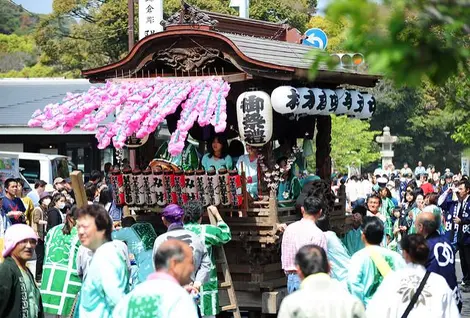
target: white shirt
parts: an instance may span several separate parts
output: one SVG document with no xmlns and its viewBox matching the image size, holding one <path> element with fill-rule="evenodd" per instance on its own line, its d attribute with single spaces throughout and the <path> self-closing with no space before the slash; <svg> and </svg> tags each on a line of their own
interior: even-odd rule
<svg viewBox="0 0 470 318">
<path fill-rule="evenodd" d="M 360 184 L 358 182 L 351 180 L 350 179 L 346 185 L 346 192 L 348 200 L 350 203 L 355 201 L 358 199 L 359 191 L 359 186 Z"/>
<path fill-rule="evenodd" d="M 417 289 L 426 272 L 424 266 L 413 264 L 408 264 L 408 266 L 400 270 L 393 272 L 386 276 L 369 303 L 367 309 L 367 317 L 400 318 L 406 309 L 412 296 Z M 407 318 L 447 318 L 460 317 L 456 302 L 446 281 L 443 277 L 435 273 L 431 273 L 414 307 Z"/>
</svg>

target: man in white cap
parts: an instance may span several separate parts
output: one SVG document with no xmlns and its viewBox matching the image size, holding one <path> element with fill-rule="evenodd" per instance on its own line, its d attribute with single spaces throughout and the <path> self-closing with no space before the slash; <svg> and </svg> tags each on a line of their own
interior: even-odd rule
<svg viewBox="0 0 470 318">
<path fill-rule="evenodd" d="M 5 234 L 5 248 L 3 252 L 4 261 L 0 266 L 0 317 L 4 318 L 31 317 L 43 317 L 43 310 L 40 292 L 35 283 L 34 277 L 25 264 L 32 259 L 34 250 L 37 243 L 37 235 L 31 227 L 23 224 L 16 224 L 8 228 Z"/>
<path fill-rule="evenodd" d="M 58 177 L 54 179 L 54 187 L 57 192 L 61 192 L 66 189 L 65 188 L 66 181 L 62 178 L 60 177 Z"/>
</svg>

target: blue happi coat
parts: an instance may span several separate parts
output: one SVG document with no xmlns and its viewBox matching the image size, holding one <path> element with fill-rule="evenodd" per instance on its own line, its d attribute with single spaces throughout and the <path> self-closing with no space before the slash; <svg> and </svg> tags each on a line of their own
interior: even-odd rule
<svg viewBox="0 0 470 318">
<path fill-rule="evenodd" d="M 453 292 L 453 295 L 456 300 L 459 310 L 462 308 L 462 300 L 456 277 L 455 268 L 455 254 L 454 250 L 451 246 L 451 242 L 443 235 L 441 235 L 437 232 L 433 233 L 426 238 L 428 245 L 430 251 L 426 268 L 429 271 L 440 275 L 445 278 L 450 288 Z"/>
<path fill-rule="evenodd" d="M 448 201 L 440 202 L 440 207 L 444 210 L 446 237 L 453 243 L 451 244 L 455 247 L 457 244 L 470 245 L 470 201 L 468 197 L 462 201 L 460 206 L 459 201 Z M 452 219 L 457 216 L 461 219 L 461 224 L 456 224 Z M 440 199 L 441 200 L 445 194 L 443 194 Z M 463 208 L 459 208 L 462 206 L 463 204 Z"/>
</svg>

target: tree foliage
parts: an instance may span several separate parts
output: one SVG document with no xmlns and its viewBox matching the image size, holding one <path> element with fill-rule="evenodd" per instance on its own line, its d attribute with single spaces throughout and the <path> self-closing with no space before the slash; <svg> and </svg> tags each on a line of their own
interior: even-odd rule
<svg viewBox="0 0 470 318">
<path fill-rule="evenodd" d="M 347 172 L 348 166 L 352 164 L 358 166 L 358 165 L 365 166 L 376 161 L 380 158 L 379 146 L 375 143 L 375 136 L 379 135 L 380 131 L 371 130 L 370 123 L 367 121 L 355 120 L 350 119 L 345 116 L 338 116 L 332 115 L 332 140 L 331 144 L 332 148 L 331 152 L 331 156 L 335 169 L 341 172 Z"/>
<path fill-rule="evenodd" d="M 77 77 L 82 69 L 93 68 L 114 62 L 125 56 L 128 50 L 127 0 L 53 0 L 53 13 L 41 21 L 36 33 L 37 42 L 43 53 L 40 61 L 46 65 L 54 67 L 61 72 L 69 72 Z M 289 0 L 253 0 L 250 4 L 250 14 L 252 18 L 277 22 L 285 21 L 301 30 L 305 29 L 309 14 L 316 5 L 316 0 L 303 0 L 299 1 Z M 229 7 L 229 0 L 194 0 L 189 2 L 201 9 L 228 14 L 237 14 L 236 10 Z M 164 2 L 164 16 L 167 17 L 180 9 L 181 4 L 180 0 L 169 0 Z M 135 38 L 137 38 L 138 30 L 137 6 L 135 12 Z"/>
<path fill-rule="evenodd" d="M 327 49 L 328 52 L 339 52 L 343 50 L 346 39 L 345 29 L 348 27 L 348 20 L 344 19 L 334 22 L 326 17 L 318 16 L 312 16 L 307 25 L 307 29 L 312 28 L 319 28 L 323 30 L 327 34 L 328 38 L 328 42 Z"/>
<path fill-rule="evenodd" d="M 427 164 L 432 164 L 442 171 L 446 168 L 450 168 L 454 171 L 458 171 L 460 160 L 460 153 L 462 149 L 462 145 L 458 143 L 452 138 L 456 127 L 465 122 L 469 112 L 461 109 L 456 109 L 451 101 L 453 92 L 452 86 L 437 87 L 429 82 L 425 82 L 419 87 L 395 87 L 392 82 L 386 80 L 379 84 L 374 90 L 377 102 L 377 110 L 371 120 L 371 129 L 382 130 L 384 126 L 390 126 L 391 134 L 399 136 L 399 140 L 395 147 L 395 156 L 394 161 L 396 166 L 400 166 L 406 161 L 412 166 L 420 160 Z"/>
<path fill-rule="evenodd" d="M 35 26 L 39 19 L 39 15 L 31 13 L 27 11 L 21 6 L 17 5 L 12 2 L 8 0 L 0 0 L 0 34 L 27 34 L 31 32 Z"/>
<path fill-rule="evenodd" d="M 425 0 L 421 1 L 405 0 L 384 0 L 382 5 L 370 0 L 336 0 L 327 8 L 327 14 L 333 21 L 338 22 L 346 17 L 350 21 L 350 26 L 347 30 L 345 47 L 353 51 L 360 51 L 364 53 L 372 72 L 381 73 L 398 84 L 420 85 L 423 79 L 429 79 L 433 84 L 443 85 L 448 79 L 464 70 L 469 73 L 470 68 L 468 62 L 470 55 L 469 45 L 470 41 L 470 6 L 467 1 Z"/>
</svg>

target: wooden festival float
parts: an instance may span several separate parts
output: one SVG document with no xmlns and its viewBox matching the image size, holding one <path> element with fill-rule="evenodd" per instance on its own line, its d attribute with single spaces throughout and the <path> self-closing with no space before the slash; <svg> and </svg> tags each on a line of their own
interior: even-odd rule
<svg viewBox="0 0 470 318">
<path fill-rule="evenodd" d="M 205 141 L 213 132 L 226 134 L 228 138 L 238 137 L 251 145 L 262 147 L 266 165 L 272 163 L 272 140 L 281 140 L 285 143 L 295 144 L 297 138 L 315 139 L 317 175 L 323 180 L 314 181 L 313 193 L 326 197 L 331 224 L 341 232 L 345 222 L 344 193 L 336 201 L 330 187 L 331 163 L 331 114 L 343 114 L 361 119 L 370 117 L 375 109 L 375 98 L 350 87 L 374 87 L 380 77 L 350 70 L 330 70 L 321 67 L 314 81 L 310 81 L 308 76 L 313 60 L 305 55 L 313 48 L 300 44 L 302 36 L 288 25 L 271 23 L 202 11 L 186 4 L 181 10 L 161 23 L 166 30 L 146 37 L 137 43 L 126 57 L 119 62 L 82 72 L 84 77 L 95 83 L 106 83 L 83 94 L 70 94 L 59 104 L 49 105 L 33 114 L 29 125 L 58 130 L 65 133 L 78 124 L 82 130 L 97 130 L 98 148 L 105 148 L 112 143 L 116 149 L 124 148 L 128 137 L 145 138 L 165 119 L 171 133 L 168 150 L 174 156 L 183 150 L 188 133 L 194 140 Z M 276 313 L 285 290 L 286 278 L 280 263 L 280 234 L 277 230 L 277 224 L 290 223 L 300 218 L 292 201 L 277 202 L 275 193 L 262 182 L 259 189 L 261 199 L 253 200 L 245 190 L 244 175 L 228 171 L 210 175 L 204 171 L 184 171 L 163 161 L 152 161 L 149 169 L 115 171 L 111 177 L 118 202 L 140 212 L 138 218 L 146 219 L 160 212 L 167 203 L 183 203 L 192 197 L 207 204 L 218 204 L 221 214 L 232 230 L 232 241 L 224 247 L 240 308 L 260 309 L 264 313 Z M 99 126 L 100 121 L 115 115 L 115 119 L 103 127 Z M 141 147 L 152 147 L 149 142 Z"/>
</svg>

